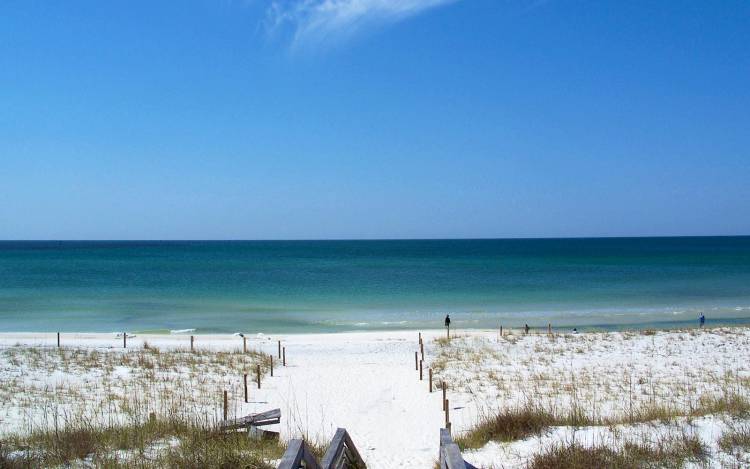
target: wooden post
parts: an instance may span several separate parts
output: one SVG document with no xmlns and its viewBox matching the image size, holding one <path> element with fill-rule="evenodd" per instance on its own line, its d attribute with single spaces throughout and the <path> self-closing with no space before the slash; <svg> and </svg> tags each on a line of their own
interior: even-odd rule
<svg viewBox="0 0 750 469">
<path fill-rule="evenodd" d="M 269 355 L 270 365 L 270 376 L 273 377 L 273 356 L 271 355 Z"/>
<path fill-rule="evenodd" d="M 257 386 L 259 390 L 261 387 L 261 369 L 260 365 L 257 365 L 256 369 L 257 381 Z"/>
<path fill-rule="evenodd" d="M 282 341 L 278 340 L 278 358 L 281 359 L 282 357 L 282 349 L 281 342 Z"/>
<path fill-rule="evenodd" d="M 419 341 L 420 345 L 421 345 L 423 341 L 422 340 L 421 332 L 419 332 Z"/>
<path fill-rule="evenodd" d="M 446 397 L 446 385 L 444 381 L 442 383 L 442 397 L 443 411 L 445 411 L 447 406 L 446 405 L 447 400 Z"/>
<path fill-rule="evenodd" d="M 418 352 L 415 352 L 415 370 L 418 370 Z"/>
<path fill-rule="evenodd" d="M 429 377 L 429 392 L 432 393 L 433 391 L 433 372 L 431 368 L 430 367 L 428 371 Z"/>
<path fill-rule="evenodd" d="M 548 323 L 548 335 L 551 335 L 552 334 L 551 327 L 551 323 Z"/>
<path fill-rule="evenodd" d="M 421 357 L 423 361 L 424 359 L 424 352 L 423 343 L 420 342 L 420 347 Z"/>
<path fill-rule="evenodd" d="M 248 403 L 248 393 L 247 378 L 247 374 L 246 372 L 243 376 L 244 390 L 244 402 L 247 403 Z"/>
<path fill-rule="evenodd" d="M 423 362 L 421 359 L 419 362 L 419 379 L 422 380 L 423 380 Z"/>
<path fill-rule="evenodd" d="M 223 411 L 224 421 L 228 420 L 228 394 L 226 390 L 224 390 L 223 393 Z"/>
<path fill-rule="evenodd" d="M 246 337 L 243 337 L 243 353 L 247 353 L 247 348 Z"/>
<path fill-rule="evenodd" d="M 123 348 L 126 348 L 126 345 L 127 333 L 123 332 Z"/>
<path fill-rule="evenodd" d="M 285 347 L 283 347 L 282 350 L 282 364 L 285 368 L 286 364 L 286 360 Z"/>
<path fill-rule="evenodd" d="M 57 332 L 57 346 L 59 349 L 60 345 L 60 332 Z"/>
<path fill-rule="evenodd" d="M 503 327 L 501 324 L 500 329 L 500 337 L 504 336 L 503 335 Z"/>
<path fill-rule="evenodd" d="M 192 334 L 190 337 L 190 349 L 192 353 L 194 350 L 194 337 Z"/>
</svg>

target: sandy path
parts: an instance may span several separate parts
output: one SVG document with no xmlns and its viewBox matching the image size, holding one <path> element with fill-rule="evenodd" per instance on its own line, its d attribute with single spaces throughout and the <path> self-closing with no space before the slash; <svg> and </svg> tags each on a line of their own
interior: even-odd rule
<svg viewBox="0 0 750 469">
<path fill-rule="evenodd" d="M 420 382 L 414 367 L 413 354 L 417 347 L 414 333 L 388 334 L 361 334 L 349 340 L 341 336 L 329 341 L 317 336 L 291 336 L 284 338 L 289 366 L 279 369 L 257 396 L 266 404 L 247 404 L 248 411 L 258 411 L 269 406 L 282 408 L 281 434 L 284 439 L 305 435 L 326 445 L 339 426 L 348 430 L 369 467 L 431 467 L 438 454 L 438 431 L 443 421 L 440 396 L 438 392 L 429 395 L 426 369 L 424 375 L 425 380 Z M 262 347 L 268 353 L 276 353 L 275 343 Z"/>
</svg>

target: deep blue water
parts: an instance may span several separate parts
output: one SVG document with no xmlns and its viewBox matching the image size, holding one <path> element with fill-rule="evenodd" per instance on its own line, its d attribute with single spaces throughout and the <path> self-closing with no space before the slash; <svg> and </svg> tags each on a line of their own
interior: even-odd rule
<svg viewBox="0 0 750 469">
<path fill-rule="evenodd" d="M 693 323 L 701 310 L 710 322 L 750 322 L 750 237 L 709 237 L 701 238 L 638 238 L 499 240 L 177 242 L 0 242 L 0 331 L 163 331 L 194 328 L 199 332 L 297 332 L 440 327 L 444 313 L 450 312 L 456 327 L 487 327 L 529 325 L 605 326 Z"/>
</svg>

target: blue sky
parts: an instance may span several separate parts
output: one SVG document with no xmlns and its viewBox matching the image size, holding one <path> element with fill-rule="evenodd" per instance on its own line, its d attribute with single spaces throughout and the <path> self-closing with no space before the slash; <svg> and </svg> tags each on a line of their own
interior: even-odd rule
<svg viewBox="0 0 750 469">
<path fill-rule="evenodd" d="M 750 234 L 750 3 L 743 1 L 704 1 L 336 0 L 53 1 L 7 0 L 0 3 L 0 239 L 193 239 L 529 237 Z"/>
</svg>

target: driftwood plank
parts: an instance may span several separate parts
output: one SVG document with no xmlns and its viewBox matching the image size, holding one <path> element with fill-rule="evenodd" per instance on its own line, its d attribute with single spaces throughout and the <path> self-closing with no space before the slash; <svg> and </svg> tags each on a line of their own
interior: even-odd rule
<svg viewBox="0 0 750 469">
<path fill-rule="evenodd" d="M 251 414 L 240 418 L 221 421 L 219 426 L 224 429 L 240 428 L 250 426 L 262 426 L 280 423 L 281 414 L 280 409 L 275 409 L 257 414 Z"/>
</svg>

